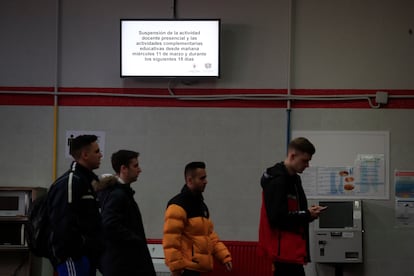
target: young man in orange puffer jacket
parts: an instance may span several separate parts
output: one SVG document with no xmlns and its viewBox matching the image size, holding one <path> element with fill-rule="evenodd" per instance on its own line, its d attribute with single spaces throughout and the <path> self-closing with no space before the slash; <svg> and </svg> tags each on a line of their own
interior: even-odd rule
<svg viewBox="0 0 414 276">
<path fill-rule="evenodd" d="M 198 276 L 203 272 L 208 272 L 213 270 L 213 256 L 221 262 L 229 272 L 232 268 L 231 257 L 230 253 L 224 244 L 220 242 L 218 236 L 213 229 L 213 224 L 209 217 L 209 212 L 202 195 L 207 183 L 207 179 L 205 163 L 201 162 L 191 162 L 185 166 L 185 179 L 186 183 L 179 194 L 172 198 L 168 203 L 165 217 L 163 243 L 166 264 L 170 269 L 173 276 Z"/>
</svg>

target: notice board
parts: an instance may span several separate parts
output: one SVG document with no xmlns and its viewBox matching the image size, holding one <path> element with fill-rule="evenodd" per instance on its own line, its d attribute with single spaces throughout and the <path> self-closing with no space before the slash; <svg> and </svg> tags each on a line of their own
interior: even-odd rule
<svg viewBox="0 0 414 276">
<path fill-rule="evenodd" d="M 308 198 L 344 198 L 367 199 L 389 199 L 389 175 L 389 131 L 310 131 L 292 130 L 292 138 L 301 137 L 306 137 L 314 144 L 316 151 L 310 163 L 310 167 L 301 175 L 304 188 Z"/>
</svg>

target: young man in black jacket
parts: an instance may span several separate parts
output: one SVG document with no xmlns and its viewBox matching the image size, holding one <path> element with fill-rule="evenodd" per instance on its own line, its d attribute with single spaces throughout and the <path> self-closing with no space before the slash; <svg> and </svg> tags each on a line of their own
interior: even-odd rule
<svg viewBox="0 0 414 276">
<path fill-rule="evenodd" d="M 96 188 L 101 206 L 103 229 L 105 244 L 105 250 L 101 259 L 101 271 L 104 276 L 137 275 L 154 276 L 156 275 L 150 254 L 148 248 L 141 215 L 139 208 L 134 198 L 135 191 L 131 188 L 131 183 L 136 181 L 141 171 L 138 160 L 138 153 L 130 150 L 120 150 L 112 155 L 111 162 L 116 175 L 105 175 L 102 177 L 98 187 Z"/>
<path fill-rule="evenodd" d="M 285 160 L 267 169 L 261 178 L 262 194 L 262 203 L 259 232 L 259 247 L 263 253 L 272 259 L 274 263 L 274 276 L 305 276 L 303 265 L 310 261 L 309 250 L 309 223 L 313 220 L 319 217 L 320 212 L 324 210 L 324 207 L 318 206 L 314 206 L 308 207 L 306 196 L 304 192 L 299 174 L 303 172 L 309 165 L 309 163 L 315 151 L 313 144 L 306 138 L 300 137 L 291 141 L 288 147 L 288 152 Z"/>
<path fill-rule="evenodd" d="M 93 183 L 98 181 L 97 176 L 92 172 L 99 167 L 102 156 L 97 141 L 97 136 L 93 135 L 80 135 L 72 140 L 70 150 L 74 160 L 69 170 L 56 180 L 49 190 L 48 199 L 48 206 L 51 229 L 50 243 L 51 261 L 57 271 L 59 276 L 71 275 L 86 276 L 96 275 L 96 267 L 99 256 L 102 250 L 101 231 L 101 219 L 99 211 L 99 206 L 97 202 L 93 187 Z"/>
</svg>

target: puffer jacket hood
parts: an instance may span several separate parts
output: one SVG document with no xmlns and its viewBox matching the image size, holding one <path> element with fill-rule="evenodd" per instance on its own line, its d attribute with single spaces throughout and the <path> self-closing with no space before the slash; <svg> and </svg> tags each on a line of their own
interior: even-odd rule
<svg viewBox="0 0 414 276">
<path fill-rule="evenodd" d="M 113 186 L 118 182 L 118 178 L 114 175 L 108 174 L 104 174 L 99 177 L 99 182 L 93 183 L 93 187 L 96 193 L 106 189 L 107 188 Z"/>
</svg>

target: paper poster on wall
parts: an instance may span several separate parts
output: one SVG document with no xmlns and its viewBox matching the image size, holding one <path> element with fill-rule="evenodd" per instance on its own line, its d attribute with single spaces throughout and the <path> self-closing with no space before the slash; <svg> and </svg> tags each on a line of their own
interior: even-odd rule
<svg viewBox="0 0 414 276">
<path fill-rule="evenodd" d="M 316 151 L 310 163 L 311 167 L 307 168 L 301 176 L 303 185 L 308 198 L 344 198 L 367 199 L 385 199 L 389 198 L 389 161 L 389 132 L 383 131 L 292 131 L 292 138 L 299 137 L 306 137 L 314 144 Z"/>
<path fill-rule="evenodd" d="M 353 168 L 351 167 L 310 167 L 303 172 L 301 176 L 304 189 L 308 197 L 321 197 L 326 196 L 330 197 L 335 196 L 347 196 L 354 195 L 356 191 L 355 186 L 354 178 L 352 174 Z"/>
<path fill-rule="evenodd" d="M 385 180 L 385 161 L 384 154 L 358 154 L 355 164 L 354 169 L 356 181 L 357 186 L 360 188 L 360 194 L 371 195 L 380 194 L 384 194 Z"/>
<path fill-rule="evenodd" d="M 90 131 L 78 130 L 68 130 L 66 131 L 65 140 L 65 158 L 68 159 L 72 159 L 72 157 L 69 152 L 70 152 L 70 148 L 71 140 L 80 135 L 96 135 L 98 138 L 97 142 L 99 146 L 101 152 L 103 156 L 102 158 L 104 158 L 105 146 L 105 132 L 103 131 Z"/>
<path fill-rule="evenodd" d="M 406 171 L 396 170 L 394 174 L 395 190 L 395 218 L 397 226 L 407 226 L 414 227 L 414 171 Z"/>
<path fill-rule="evenodd" d="M 384 169 L 385 163 L 383 154 L 358 154 L 355 162 L 355 166 L 333 167 L 327 167 L 321 166 L 308 168 L 301 176 L 303 185 L 305 192 L 309 198 L 334 197 L 342 197 L 346 198 L 351 197 L 365 198 L 378 197 L 385 194 L 385 184 L 384 179 L 385 171 Z"/>
</svg>

